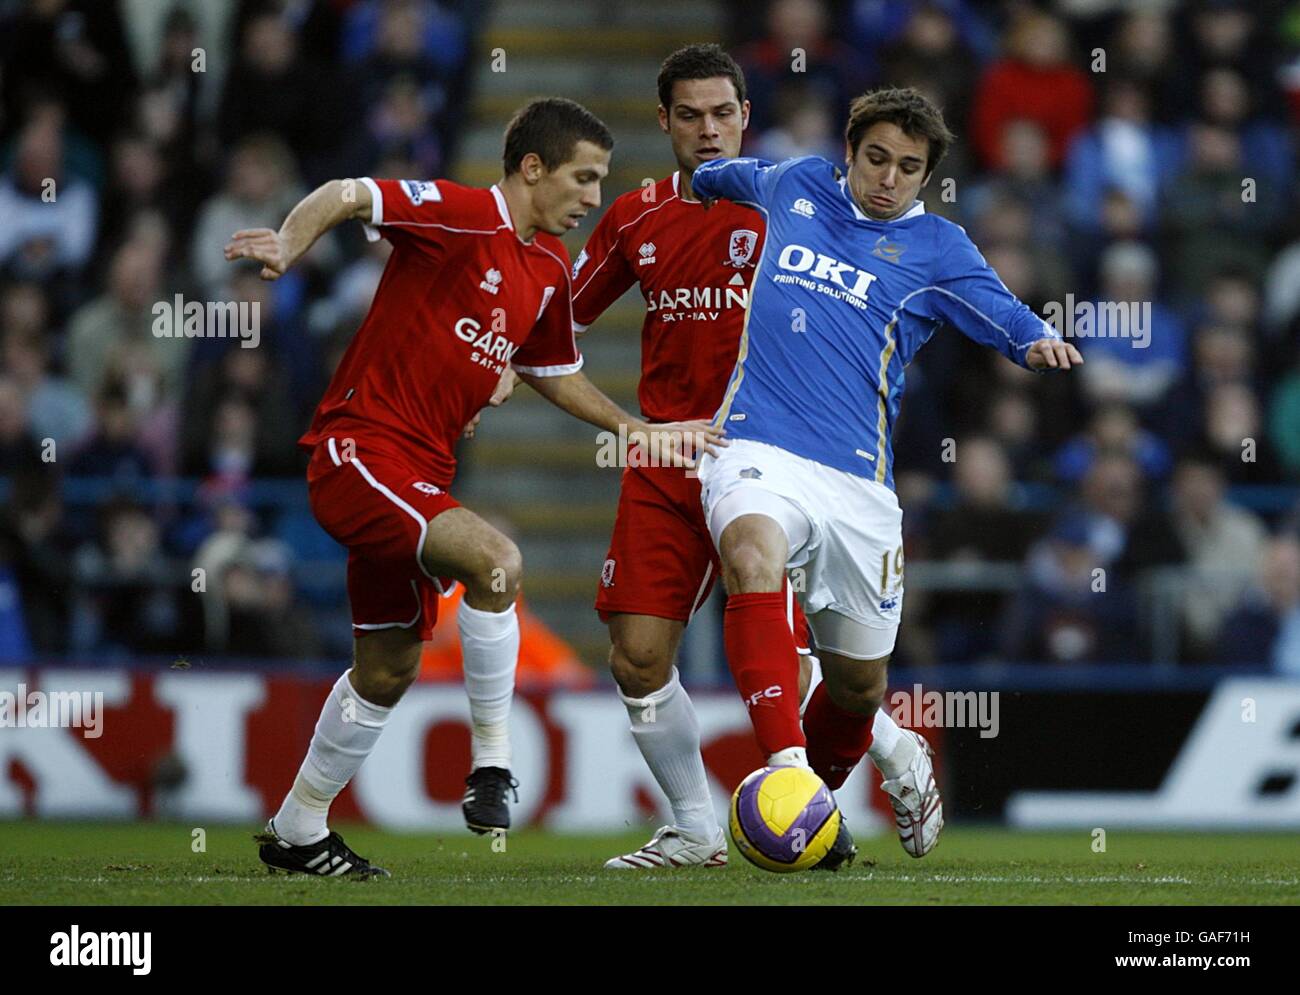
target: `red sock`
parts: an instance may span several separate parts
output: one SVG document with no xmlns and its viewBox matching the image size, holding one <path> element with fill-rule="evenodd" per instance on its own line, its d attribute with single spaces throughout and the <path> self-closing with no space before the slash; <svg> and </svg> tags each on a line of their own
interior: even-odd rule
<svg viewBox="0 0 1300 995">
<path fill-rule="evenodd" d="M 846 711 L 833 702 L 823 681 L 815 690 L 804 713 L 803 722 L 808 744 L 807 756 L 811 767 L 832 790 L 838 789 L 866 753 L 872 742 L 872 729 L 874 716 L 865 716 Z"/>
<path fill-rule="evenodd" d="M 766 757 L 786 748 L 806 746 L 798 715 L 798 658 L 786 611 L 785 591 L 768 593 L 746 593 L 728 597 L 724 619 L 724 640 L 729 666 L 738 689 L 747 706 L 760 748 Z"/>
</svg>

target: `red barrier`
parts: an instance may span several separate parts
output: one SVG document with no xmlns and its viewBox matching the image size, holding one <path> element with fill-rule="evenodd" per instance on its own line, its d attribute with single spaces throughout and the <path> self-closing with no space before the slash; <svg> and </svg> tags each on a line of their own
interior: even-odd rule
<svg viewBox="0 0 1300 995">
<path fill-rule="evenodd" d="M 0 817 L 141 818 L 243 822 L 261 820 L 277 808 L 302 759 L 331 680 L 267 675 L 255 672 L 170 671 L 159 674 L 113 670 L 0 671 L 0 690 L 102 694 L 102 728 L 97 738 L 84 728 L 0 728 Z M 627 729 L 627 714 L 612 690 L 520 692 L 512 716 L 514 770 L 521 783 L 516 822 L 574 831 L 616 830 L 664 818 L 666 806 Z M 365 820 L 394 829 L 460 829 L 459 803 L 469 763 L 468 707 L 460 685 L 417 683 L 394 711 L 374 753 L 332 809 L 336 817 Z M 716 803 L 721 810 L 740 778 L 762 764 L 743 707 L 733 694 L 702 691 L 694 696 Z M 863 830 L 887 824 L 889 811 L 867 760 L 839 793 L 842 809 Z M 927 733 L 939 747 L 938 729 Z"/>
</svg>

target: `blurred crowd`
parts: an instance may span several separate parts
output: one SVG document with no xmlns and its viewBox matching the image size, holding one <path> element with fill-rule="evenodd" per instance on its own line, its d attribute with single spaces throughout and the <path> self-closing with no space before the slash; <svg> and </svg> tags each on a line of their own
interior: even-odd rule
<svg viewBox="0 0 1300 995">
<path fill-rule="evenodd" d="M 274 224 L 314 185 L 336 176 L 445 174 L 467 79 L 467 60 L 482 5 L 465 0 L 147 0 L 0 0 L 0 479 L 0 659 L 83 653 L 105 662 L 145 652 L 308 658 L 347 651 L 349 629 L 314 624 L 312 589 L 294 580 L 295 563 L 339 560 L 339 550 L 316 530 L 303 501 L 258 500 L 269 480 L 300 482 L 306 461 L 294 444 L 377 286 L 385 251 L 344 230 L 323 239 L 299 268 L 273 286 L 222 258 L 222 245 L 236 229 Z M 184 300 L 257 306 L 259 347 L 245 348 L 234 338 L 159 336 L 160 304 L 171 305 Z M 342 567 L 314 595 L 326 618 L 337 618 Z M 194 493 L 168 493 L 166 483 L 178 476 L 198 483 Z M 75 487 L 89 479 L 100 489 L 89 496 Z"/>
<path fill-rule="evenodd" d="M 1296 151 L 1300 128 L 1300 2 L 975 2 L 971 0 L 777 0 L 725 6 L 755 106 L 745 152 L 775 159 L 816 152 L 839 162 L 848 100 L 876 84 L 916 85 L 938 100 L 960 141 L 924 191 L 928 209 L 964 224 L 1010 289 L 1036 309 L 1147 301 L 1138 328 L 1102 306 L 1078 343 L 1088 362 L 1075 376 L 1032 376 L 953 334 L 938 334 L 912 366 L 895 449 L 911 564 L 899 663 L 1001 659 L 1054 662 L 1177 660 L 1255 665 L 1300 673 L 1300 251 Z M 450 171 L 467 92 L 469 54 L 487 5 L 460 0 L 0 0 L 0 660 L 47 654 L 209 653 L 300 658 L 348 652 L 348 627 L 316 624 L 339 613 L 340 553 L 312 522 L 300 490 L 304 461 L 294 443 L 379 281 L 386 245 L 340 229 L 274 286 L 223 260 L 220 247 L 233 231 L 278 220 L 313 185 L 338 175 L 440 176 Z M 153 335 L 158 305 L 177 296 L 258 306 L 261 344 Z M 325 562 L 338 571 L 304 579 L 294 564 Z M 297 499 L 266 496 L 278 479 Z"/>
<path fill-rule="evenodd" d="M 907 393 L 894 447 L 909 559 L 915 565 L 896 661 L 916 662 L 1009 659 L 1065 662 L 1146 660 L 1172 655 L 1183 661 L 1260 664 L 1300 674 L 1300 255 L 1296 151 L 1300 130 L 1300 2 L 974 2 L 970 0 L 773 0 L 760 20 L 748 4 L 734 4 L 733 32 L 755 106 L 745 153 L 773 159 L 808 153 L 843 160 L 842 126 L 852 96 L 878 84 L 916 86 L 939 103 L 960 140 L 923 192 L 928 208 L 965 226 L 1010 290 L 1050 320 L 1054 304 L 1087 360 L 1070 376 L 1030 375 L 953 333 L 936 335 L 907 372 Z M 1148 309 L 1106 311 L 1103 302 L 1146 302 Z M 1068 320 L 1096 306 L 1088 323 Z"/>
</svg>

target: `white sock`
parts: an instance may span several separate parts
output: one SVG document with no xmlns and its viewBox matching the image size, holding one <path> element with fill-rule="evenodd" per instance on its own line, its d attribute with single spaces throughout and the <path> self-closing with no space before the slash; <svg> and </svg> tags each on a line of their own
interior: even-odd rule
<svg viewBox="0 0 1300 995">
<path fill-rule="evenodd" d="M 873 720 L 872 743 L 868 750 L 869 756 L 886 779 L 898 778 L 909 768 L 917 748 L 913 737 L 902 735 L 902 731 L 885 709 L 879 708 Z"/>
<path fill-rule="evenodd" d="M 513 603 L 503 612 L 496 613 L 475 609 L 462 600 L 458 612 L 458 626 L 463 659 L 464 683 L 470 706 L 472 737 L 472 770 L 484 767 L 511 768 L 511 757 L 508 722 L 515 684 L 515 678 L 520 642 L 520 635 L 516 609 Z"/>
<path fill-rule="evenodd" d="M 806 756 L 806 749 L 802 747 L 789 747 L 775 753 L 768 758 L 767 766 L 797 766 L 811 769 Z"/>
<path fill-rule="evenodd" d="M 328 835 L 327 818 L 330 804 L 357 772 L 377 741 L 392 709 L 365 701 L 354 690 L 348 672 L 339 677 L 324 704 L 309 747 L 293 786 L 273 820 L 276 833 L 291 844 L 305 845 L 319 841 Z"/>
<path fill-rule="evenodd" d="M 812 654 L 800 654 L 800 661 L 807 660 L 810 665 L 810 678 L 807 691 L 800 703 L 799 712 L 801 720 L 814 691 L 823 679 L 819 658 Z"/>
<path fill-rule="evenodd" d="M 630 698 L 618 692 L 631 718 L 631 732 L 644 759 L 670 803 L 676 828 L 685 834 L 701 841 L 713 841 L 720 829 L 713 806 L 700 749 L 700 729 L 693 705 L 674 667 L 668 684 L 644 698 Z"/>
</svg>

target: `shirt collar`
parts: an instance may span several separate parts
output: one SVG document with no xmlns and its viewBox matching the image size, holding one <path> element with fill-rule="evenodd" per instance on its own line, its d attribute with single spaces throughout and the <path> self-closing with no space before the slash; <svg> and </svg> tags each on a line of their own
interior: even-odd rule
<svg viewBox="0 0 1300 995">
<path fill-rule="evenodd" d="M 839 180 L 839 186 L 845 198 L 854 212 L 855 218 L 859 220 L 868 221 L 876 223 L 889 224 L 895 223 L 915 217 L 925 213 L 924 201 L 917 199 L 908 210 L 898 217 L 885 221 L 872 218 L 862 212 L 848 188 L 847 183 L 847 175 Z"/>
<path fill-rule="evenodd" d="M 688 198 L 680 192 L 680 169 L 672 174 L 672 186 L 674 194 L 684 203 L 702 203 L 698 198 Z"/>
<path fill-rule="evenodd" d="M 504 195 L 496 183 L 491 188 L 492 193 L 502 220 L 508 229 L 515 230 Z"/>
<path fill-rule="evenodd" d="M 513 223 L 505 197 L 498 184 L 494 184 L 490 189 L 495 201 L 501 218 L 506 228 L 514 232 L 520 243 L 526 246 L 532 246 L 536 240 L 536 236 L 532 239 L 526 241 L 520 237 Z"/>
</svg>

